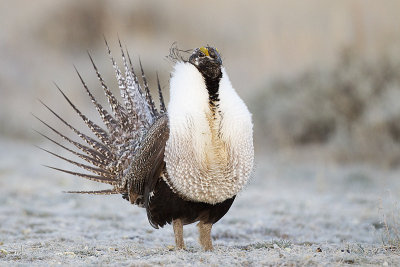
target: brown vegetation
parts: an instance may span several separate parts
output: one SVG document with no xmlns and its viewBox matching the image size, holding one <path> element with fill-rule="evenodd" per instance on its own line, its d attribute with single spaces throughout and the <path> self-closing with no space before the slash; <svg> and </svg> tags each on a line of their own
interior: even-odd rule
<svg viewBox="0 0 400 267">
<path fill-rule="evenodd" d="M 387 165 L 396 165 L 400 163 L 400 106 L 398 102 L 400 98 L 400 59 L 384 56 L 377 60 L 369 60 L 362 58 L 352 49 L 347 49 L 342 53 L 336 66 L 330 70 L 309 71 L 291 80 L 277 80 L 269 85 L 254 98 L 256 110 L 254 111 L 258 127 L 257 131 L 263 138 L 265 145 L 274 147 L 303 146 L 314 144 L 324 145 L 331 152 L 334 159 L 341 161 L 365 160 Z"/>
</svg>

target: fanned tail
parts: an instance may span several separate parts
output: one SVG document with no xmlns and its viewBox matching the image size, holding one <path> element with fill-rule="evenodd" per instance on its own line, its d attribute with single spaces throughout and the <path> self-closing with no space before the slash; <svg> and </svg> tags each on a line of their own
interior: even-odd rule
<svg viewBox="0 0 400 267">
<path fill-rule="evenodd" d="M 158 112 L 150 93 L 149 87 L 146 76 L 145 75 L 142 64 L 140 59 L 139 58 L 139 63 L 141 71 L 143 83 L 145 88 L 145 95 L 147 102 L 148 107 L 150 108 L 152 117 L 154 117 L 158 115 Z"/>
<path fill-rule="evenodd" d="M 106 128 L 104 128 L 94 122 L 84 115 L 57 84 L 54 84 L 62 96 L 95 136 L 91 137 L 75 127 L 64 119 L 44 102 L 40 101 L 44 106 L 48 110 L 70 130 L 86 143 L 86 145 L 71 139 L 64 132 L 53 127 L 42 119 L 35 117 L 53 132 L 67 142 L 75 147 L 75 150 L 68 147 L 42 133 L 38 132 L 41 136 L 88 163 L 84 164 L 40 147 L 40 149 L 52 155 L 84 170 L 90 173 L 81 173 L 45 165 L 47 167 L 62 172 L 94 181 L 112 185 L 112 189 L 96 191 L 68 191 L 68 193 L 93 194 L 121 194 L 135 197 L 135 199 L 129 199 L 132 203 L 141 204 L 136 201 L 142 196 L 146 185 L 146 181 L 156 175 L 152 169 L 154 165 L 158 170 L 163 160 L 164 150 L 169 131 L 167 115 L 159 79 L 157 73 L 157 80 L 160 110 L 157 109 L 152 98 L 146 77 L 141 62 L 139 61 L 143 84 L 140 84 L 134 71 L 132 61 L 127 50 L 124 50 L 119 40 L 124 72 L 122 72 L 112 55 L 109 45 L 105 39 L 107 51 L 110 58 L 122 99 L 122 104 L 117 99 L 106 84 L 90 53 L 88 55 L 100 84 L 109 104 L 111 109 L 111 114 L 97 101 L 75 66 L 74 67 L 83 87 L 97 111 Z"/>
<path fill-rule="evenodd" d="M 90 120 L 84 115 L 76 107 L 65 94 L 56 83 L 55 85 L 59 91 L 63 96 L 65 99 L 75 111 L 82 119 L 90 129 L 99 139 L 105 145 L 109 148 L 110 146 L 110 137 L 108 133 L 103 129 L 99 126 Z"/>
<path fill-rule="evenodd" d="M 156 74 L 157 78 L 157 82 L 159 97 L 160 106 L 160 110 L 161 114 L 166 112 L 167 111 L 166 108 L 164 101 L 164 100 L 161 87 L 159 78 L 158 73 L 158 71 Z"/>
<path fill-rule="evenodd" d="M 66 193 L 83 194 L 87 194 L 100 195 L 104 195 L 119 194 L 120 192 L 110 189 L 112 190 L 106 190 L 90 191 L 63 191 Z"/>
</svg>

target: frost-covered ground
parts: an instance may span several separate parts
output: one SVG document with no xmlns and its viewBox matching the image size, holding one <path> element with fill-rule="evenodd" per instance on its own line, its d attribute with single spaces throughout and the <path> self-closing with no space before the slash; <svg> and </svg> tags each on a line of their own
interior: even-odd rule
<svg viewBox="0 0 400 267">
<path fill-rule="evenodd" d="M 379 170 L 366 166 L 350 166 L 344 167 L 321 161 L 299 160 L 289 155 L 257 159 L 257 166 L 254 179 L 244 192 L 240 194 L 229 212 L 213 229 L 215 252 L 202 252 L 197 242 L 197 231 L 194 225 L 186 226 L 184 230 L 187 251 L 173 251 L 174 240 L 171 226 L 156 231 L 148 223 L 144 210 L 133 206 L 119 196 L 92 196 L 64 194 L 63 190 L 98 188 L 96 184 L 44 168 L 39 164 L 54 164 L 60 167 L 67 166 L 29 144 L 0 139 L 0 265 L 18 264 L 27 265 L 100 265 L 213 265 L 224 266 L 239 265 L 243 266 L 274 265 L 338 265 L 343 263 L 361 265 L 400 265 L 400 255 L 395 251 L 385 250 L 381 240 L 384 236 L 383 213 L 391 211 L 399 199 L 399 170 Z"/>
</svg>

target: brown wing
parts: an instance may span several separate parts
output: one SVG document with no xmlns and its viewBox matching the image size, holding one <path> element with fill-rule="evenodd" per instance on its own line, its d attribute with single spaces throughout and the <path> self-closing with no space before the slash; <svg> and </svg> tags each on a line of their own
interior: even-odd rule
<svg viewBox="0 0 400 267">
<path fill-rule="evenodd" d="M 133 204 L 136 200 L 135 197 L 144 196 L 146 188 L 153 188 L 155 183 L 160 176 L 161 171 L 164 164 L 164 154 L 166 142 L 169 136 L 168 116 L 165 114 L 157 118 L 156 122 L 152 125 L 141 143 L 141 145 L 137 150 L 132 160 L 131 166 L 129 168 L 128 174 L 124 176 L 129 194 L 129 199 Z M 137 194 L 136 196 L 132 196 L 132 193 Z"/>
</svg>

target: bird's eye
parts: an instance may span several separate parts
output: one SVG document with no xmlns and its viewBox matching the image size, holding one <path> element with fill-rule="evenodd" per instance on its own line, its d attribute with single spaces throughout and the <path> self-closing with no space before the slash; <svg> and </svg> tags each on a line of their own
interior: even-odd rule
<svg viewBox="0 0 400 267">
<path fill-rule="evenodd" d="M 199 53 L 199 57 L 205 57 L 205 54 L 200 51 Z"/>
<path fill-rule="evenodd" d="M 216 55 L 213 49 L 209 49 L 209 51 L 210 57 L 215 58 L 216 56 Z"/>
</svg>

